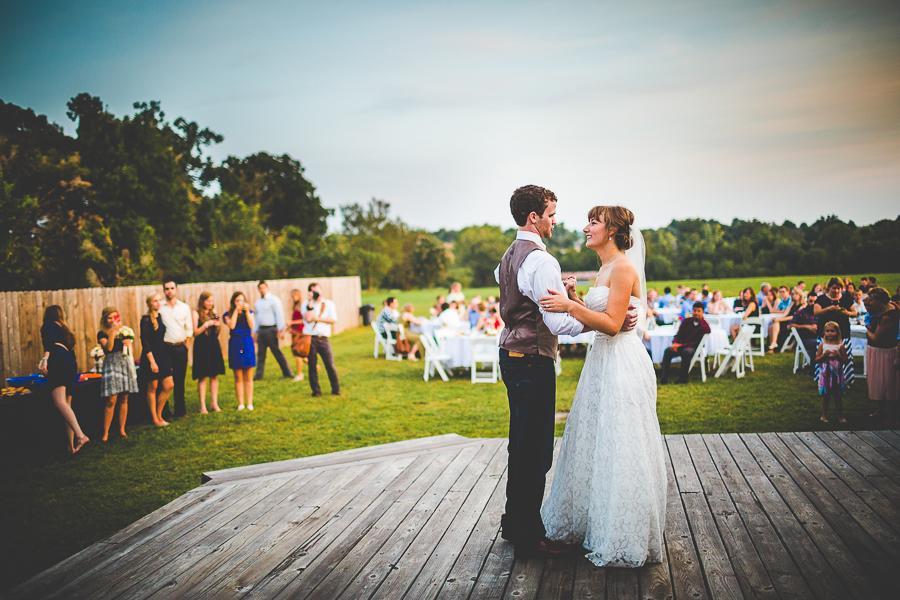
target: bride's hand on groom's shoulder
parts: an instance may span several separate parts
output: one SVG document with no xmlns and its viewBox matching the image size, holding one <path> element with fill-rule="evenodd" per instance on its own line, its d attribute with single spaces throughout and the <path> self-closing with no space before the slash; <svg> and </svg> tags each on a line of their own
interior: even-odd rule
<svg viewBox="0 0 900 600">
<path fill-rule="evenodd" d="M 559 291 L 548 288 L 548 295 L 543 296 L 540 300 L 541 308 L 546 312 L 567 312 L 571 301 Z"/>
</svg>

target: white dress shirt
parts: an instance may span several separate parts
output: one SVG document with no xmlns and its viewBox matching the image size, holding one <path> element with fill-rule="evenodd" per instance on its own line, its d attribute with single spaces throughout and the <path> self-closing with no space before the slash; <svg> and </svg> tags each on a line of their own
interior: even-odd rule
<svg viewBox="0 0 900 600">
<path fill-rule="evenodd" d="M 460 328 L 461 324 L 461 320 L 458 312 L 452 308 L 448 308 L 439 315 L 438 318 L 442 325 L 442 326 L 450 328 Z"/>
<path fill-rule="evenodd" d="M 301 312 L 305 318 L 306 313 L 312 311 L 316 317 L 327 318 L 337 321 L 337 313 L 335 304 L 331 300 L 325 299 L 314 302 L 304 302 L 301 306 Z M 332 333 L 332 325 L 328 323 L 304 321 L 303 334 L 317 336 L 330 337 Z M 324 303 L 324 311 L 321 309 Z"/>
<path fill-rule="evenodd" d="M 166 328 L 164 342 L 175 344 L 185 342 L 189 337 L 193 337 L 193 328 L 191 311 L 186 303 L 176 299 L 176 303 L 174 309 L 166 301 L 159 310 L 159 314 Z"/>
<path fill-rule="evenodd" d="M 562 281 L 561 270 L 558 262 L 550 253 L 546 252 L 546 246 L 539 235 L 534 233 L 519 230 L 515 239 L 531 241 L 539 245 L 543 251 L 534 251 L 528 254 L 517 273 L 517 283 L 519 291 L 537 304 L 545 323 L 554 335 L 565 335 L 576 336 L 583 332 L 585 327 L 582 323 L 567 313 L 545 312 L 540 304 L 540 297 L 548 295 L 548 289 L 558 290 L 562 295 L 567 295 Z M 494 271 L 496 281 L 499 283 L 499 275 L 500 265 Z"/>
<path fill-rule="evenodd" d="M 254 334 L 258 332 L 259 327 L 264 327 L 275 326 L 280 331 L 286 329 L 286 322 L 284 317 L 284 313 L 281 301 L 277 296 L 271 293 L 268 293 L 260 298 L 254 303 L 255 319 L 253 330 Z"/>
</svg>

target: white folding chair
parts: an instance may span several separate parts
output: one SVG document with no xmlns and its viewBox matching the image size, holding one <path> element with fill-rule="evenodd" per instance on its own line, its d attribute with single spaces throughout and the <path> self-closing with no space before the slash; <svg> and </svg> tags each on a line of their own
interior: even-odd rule
<svg viewBox="0 0 900 600">
<path fill-rule="evenodd" d="M 762 317 L 748 317 L 742 321 L 741 325 L 742 329 L 746 326 L 751 326 L 758 327 L 758 331 L 751 331 L 748 342 L 751 355 L 765 356 L 766 352 L 766 341 L 767 331 Z M 754 350 L 752 341 L 757 340 L 759 344 L 759 350 Z"/>
<path fill-rule="evenodd" d="M 695 365 L 699 363 L 700 367 L 702 382 L 705 382 L 707 377 L 706 372 L 707 345 L 710 334 L 705 334 L 698 345 L 696 350 L 692 356 L 688 371 L 688 375 Z"/>
<path fill-rule="evenodd" d="M 751 370 L 753 370 L 752 355 L 749 350 L 749 338 L 753 331 L 753 327 L 745 325 L 741 329 L 735 341 L 726 348 L 722 350 L 723 356 L 714 377 L 718 378 L 725 373 L 730 365 L 738 378 L 744 377 L 748 359 Z"/>
<path fill-rule="evenodd" d="M 436 370 L 440 376 L 445 381 L 449 381 L 448 375 L 444 369 L 442 362 L 450 359 L 449 354 L 444 353 L 435 341 L 434 337 L 426 333 L 421 333 L 420 339 L 424 352 L 424 373 L 423 378 L 426 383 Z"/>
<path fill-rule="evenodd" d="M 498 339 L 491 337 L 484 338 L 478 337 L 473 337 L 470 341 L 471 363 L 471 383 L 497 383 L 499 380 L 499 352 Z M 490 371 L 478 371 L 478 364 L 490 364 Z"/>
<path fill-rule="evenodd" d="M 376 322 L 372 321 L 371 326 L 375 335 L 373 356 L 377 359 L 379 355 L 379 347 L 383 348 L 386 357 L 390 357 L 393 352 L 393 347 L 389 345 L 387 341 L 378 328 Z"/>
<path fill-rule="evenodd" d="M 860 378 L 867 378 L 867 354 L 864 350 L 862 353 L 863 367 L 862 374 L 859 375 L 855 375 L 855 377 Z M 862 331 L 851 331 L 851 338 L 860 338 L 867 341 L 867 336 L 866 332 Z"/>
<path fill-rule="evenodd" d="M 781 352 L 784 352 L 790 342 L 795 346 L 795 352 L 793 372 L 796 374 L 799 369 L 813 362 L 808 353 L 796 328 L 792 328 L 788 337 L 782 347 Z"/>
</svg>

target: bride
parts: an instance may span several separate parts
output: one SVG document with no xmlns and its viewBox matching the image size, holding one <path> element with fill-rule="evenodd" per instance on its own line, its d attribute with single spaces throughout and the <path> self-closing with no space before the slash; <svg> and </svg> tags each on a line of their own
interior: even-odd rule
<svg viewBox="0 0 900 600">
<path fill-rule="evenodd" d="M 638 230 L 632 232 L 633 212 L 620 206 L 597 206 L 588 212 L 589 223 L 584 229 L 587 247 L 597 252 L 602 262 L 595 285 L 581 303 L 574 291 L 574 281 L 567 281 L 568 298 L 555 291 L 540 300 L 545 311 L 568 312 L 597 334 L 582 371 L 564 433 L 551 490 L 541 510 L 548 539 L 570 543 L 582 542 L 589 558 L 596 566 L 639 567 L 646 562 L 661 562 L 666 506 L 666 477 L 661 436 L 656 411 L 657 392 L 653 366 L 636 330 L 619 333 L 632 298 L 644 302 L 646 285 L 643 264 L 643 240 Z"/>
</svg>

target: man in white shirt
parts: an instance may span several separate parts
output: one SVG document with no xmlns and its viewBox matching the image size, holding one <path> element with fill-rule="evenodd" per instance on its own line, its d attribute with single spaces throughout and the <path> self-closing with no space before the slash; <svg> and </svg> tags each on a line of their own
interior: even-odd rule
<svg viewBox="0 0 900 600">
<path fill-rule="evenodd" d="M 301 312 L 305 321 L 303 333 L 312 336 L 308 358 L 308 378 L 311 388 L 313 397 L 323 396 L 319 383 L 317 369 L 317 356 L 321 356 L 330 382 L 332 395 L 342 396 L 329 339 L 332 333 L 332 326 L 337 320 L 337 312 L 333 301 L 321 297 L 321 287 L 316 283 L 312 283 L 308 286 L 309 300 L 301 306 Z"/>
<path fill-rule="evenodd" d="M 455 282 L 451 284 L 449 292 L 446 298 L 446 303 L 456 302 L 459 306 L 465 302 L 465 297 L 462 292 L 462 288 L 461 283 Z"/>
<path fill-rule="evenodd" d="M 166 349 L 172 363 L 174 386 L 172 395 L 174 404 L 174 417 L 187 417 L 185 401 L 185 381 L 188 363 L 188 346 L 193 336 L 193 328 L 191 311 L 186 303 L 177 299 L 177 286 L 174 281 L 164 282 L 164 293 L 166 301 L 159 310 L 159 314 L 166 329 L 164 339 Z M 169 419 L 168 402 L 163 411 L 163 420 Z"/>
<path fill-rule="evenodd" d="M 437 316 L 443 327 L 458 329 L 461 325 L 461 320 L 456 302 L 445 302 L 442 306 L 442 312 Z"/>
<path fill-rule="evenodd" d="M 279 347 L 279 336 L 287 330 L 282 303 L 276 295 L 268 293 L 268 286 L 266 281 L 262 280 L 258 284 L 259 298 L 254 305 L 255 318 L 253 332 L 256 336 L 257 346 L 257 365 L 254 380 L 261 381 L 264 376 L 264 370 L 267 353 L 267 349 L 271 350 L 282 371 L 283 377 L 293 379 L 294 375 Z"/>
</svg>

